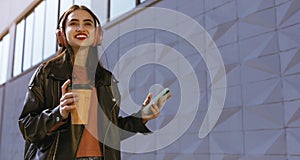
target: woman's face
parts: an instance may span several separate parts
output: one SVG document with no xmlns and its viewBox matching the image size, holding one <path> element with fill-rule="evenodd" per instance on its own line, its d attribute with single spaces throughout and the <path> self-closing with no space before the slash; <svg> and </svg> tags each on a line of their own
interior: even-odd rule
<svg viewBox="0 0 300 160">
<path fill-rule="evenodd" d="M 83 10 L 77 10 L 68 15 L 65 28 L 66 36 L 66 38 L 69 44 L 73 49 L 77 49 L 81 47 L 91 46 L 93 43 L 94 39 L 95 23 L 93 17 L 87 11 Z"/>
</svg>

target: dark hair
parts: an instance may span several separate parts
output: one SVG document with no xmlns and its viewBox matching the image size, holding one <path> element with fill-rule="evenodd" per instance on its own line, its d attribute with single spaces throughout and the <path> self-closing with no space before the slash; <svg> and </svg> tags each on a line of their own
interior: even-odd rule
<svg viewBox="0 0 300 160">
<path fill-rule="evenodd" d="M 62 28 L 65 34 L 65 29 L 67 18 L 71 13 L 77 10 L 82 10 L 86 11 L 93 17 L 95 26 L 96 28 L 98 23 L 99 26 L 101 26 L 100 22 L 96 15 L 88 8 L 86 6 L 80 5 L 74 5 L 69 8 L 69 9 L 65 11 L 59 19 L 57 27 L 57 29 Z M 89 75 L 94 75 L 94 76 L 100 72 L 98 71 L 104 69 L 103 66 L 99 60 L 98 51 L 97 47 L 91 46 L 90 46 L 86 66 L 87 68 L 96 67 L 97 67 L 97 69 L 96 73 L 89 73 Z M 58 58 L 62 56 L 65 56 L 66 60 L 70 62 L 73 66 L 75 59 L 74 52 L 71 46 L 67 45 L 69 46 L 64 46 L 59 49 L 57 53 L 57 55 L 54 59 Z M 88 71 L 95 71 L 95 69 L 88 69 Z"/>
<path fill-rule="evenodd" d="M 82 10 L 86 11 L 93 17 L 94 21 L 95 27 L 98 25 L 96 24 L 101 25 L 99 19 L 97 17 L 90 9 L 83 5 L 74 5 L 69 8 L 69 9 L 65 11 L 61 17 L 60 17 L 58 22 L 57 29 L 62 28 L 63 28 L 64 32 L 65 31 L 65 27 L 68 15 L 77 10 Z"/>
<path fill-rule="evenodd" d="M 93 17 L 95 26 L 96 28 L 98 23 L 99 26 L 101 26 L 99 19 L 97 17 L 90 9 L 83 5 L 72 5 L 69 9 L 65 11 L 59 19 L 57 26 L 57 29 L 62 28 L 63 32 L 64 30 L 64 34 L 66 33 L 65 30 L 66 26 L 67 18 L 71 13 L 77 10 L 82 10 L 86 11 Z M 74 59 L 73 55 L 73 51 L 72 47 L 68 46 L 63 46 L 58 52 L 58 54 L 64 53 L 66 49 L 67 51 L 67 53 L 71 54 L 70 60 L 73 62 Z M 92 49 L 90 50 L 95 51 L 97 51 L 98 50 Z M 65 37 L 67 36 L 65 35 L 64 35 Z M 93 46 L 89 47 L 92 48 L 92 47 Z"/>
</svg>

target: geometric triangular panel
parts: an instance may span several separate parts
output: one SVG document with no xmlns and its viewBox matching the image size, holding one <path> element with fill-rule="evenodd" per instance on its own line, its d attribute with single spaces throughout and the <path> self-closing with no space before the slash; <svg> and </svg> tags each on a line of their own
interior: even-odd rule
<svg viewBox="0 0 300 160">
<path fill-rule="evenodd" d="M 281 102 L 283 97 L 282 96 L 282 87 L 281 80 L 279 79 L 271 79 L 273 80 L 268 80 L 255 83 L 243 84 L 242 93 L 243 91 L 243 100 L 244 106 L 250 106 L 263 104 L 277 102 Z"/>
<path fill-rule="evenodd" d="M 262 11 L 259 11 L 246 16 L 246 17 L 241 18 L 239 28 L 239 35 L 240 39 L 243 39 L 252 36 L 267 32 L 275 29 L 275 9 L 273 8 Z"/>
<path fill-rule="evenodd" d="M 298 74 L 294 75 L 285 77 L 282 78 L 283 89 L 284 95 L 284 100 L 288 101 L 289 100 L 293 100 L 300 99 L 300 80 L 299 82 L 300 75 Z"/>
<path fill-rule="evenodd" d="M 269 129 L 277 129 L 282 128 L 284 127 L 284 123 L 283 119 L 284 115 L 283 110 L 283 104 L 281 103 L 271 103 L 273 104 L 269 104 L 254 106 L 245 107 L 244 110 L 244 127 L 246 130 L 250 130 Z"/>
<path fill-rule="evenodd" d="M 277 154 L 286 154 L 286 144 L 284 140 L 285 136 L 285 132 L 284 129 L 280 129 L 282 130 L 262 130 L 256 131 L 246 132 L 245 139 L 246 152 L 249 154 L 260 155 Z"/>
<path fill-rule="evenodd" d="M 214 129 L 216 131 L 232 131 L 241 130 L 242 128 L 242 123 L 243 122 L 239 121 L 242 117 L 241 107 L 234 107 L 232 108 L 224 108 L 220 116 Z"/>
<path fill-rule="evenodd" d="M 299 151 L 300 145 L 300 140 L 299 142 L 300 136 L 300 129 L 298 128 L 288 128 L 286 132 L 287 142 L 287 154 L 294 155 L 300 155 L 300 149 Z"/>
<path fill-rule="evenodd" d="M 215 28 L 209 31 L 210 34 L 214 36 L 212 38 L 218 46 L 223 46 L 230 43 L 238 41 L 237 40 L 237 21 L 236 19 L 219 25 Z M 209 46 L 211 45 L 210 43 Z M 215 33 L 212 33 L 213 32 Z"/>
<path fill-rule="evenodd" d="M 299 30 L 300 26 L 299 24 L 297 25 L 293 25 L 290 27 L 278 30 L 278 38 L 280 50 L 283 51 L 298 47 L 300 46 L 300 35 Z"/>
<path fill-rule="evenodd" d="M 277 8 L 277 22 L 278 26 L 283 27 L 295 24 L 295 23 L 300 22 L 300 1 L 298 0 L 292 0 L 282 5 Z"/>
<path fill-rule="evenodd" d="M 244 40 L 239 43 L 240 49 L 241 60 L 244 61 L 251 59 L 254 59 L 263 56 L 271 54 L 278 53 L 279 51 L 279 46 L 277 40 L 277 36 L 276 32 L 273 32 L 269 33 L 258 36 Z"/>
<path fill-rule="evenodd" d="M 207 153 L 205 154 L 209 153 L 209 138 L 207 137 L 203 139 L 198 139 L 198 134 L 196 133 L 197 134 L 192 134 L 188 135 L 184 138 L 181 141 L 180 139 L 181 144 L 180 145 L 183 153 L 188 154 L 192 154 Z"/>
<path fill-rule="evenodd" d="M 237 132 L 212 132 L 209 137 L 210 148 L 210 152 L 213 154 L 223 154 L 221 153 L 230 154 L 239 154 L 243 153 L 243 133 L 239 131 L 235 131 Z"/>
<path fill-rule="evenodd" d="M 244 62 L 243 61 L 242 70 L 242 81 L 245 82 L 252 82 L 256 81 L 265 80 L 278 77 L 280 76 L 280 67 L 279 63 L 280 59 L 278 54 L 273 55 L 257 58 L 251 59 Z"/>
<path fill-rule="evenodd" d="M 286 148 L 282 146 L 286 146 L 286 140 L 285 142 L 286 135 L 285 137 L 285 132 L 282 132 L 279 136 L 274 139 L 273 140 L 272 144 L 267 149 L 265 153 L 265 154 L 269 155 L 276 154 L 286 154 L 286 151 L 282 148 Z"/>
<path fill-rule="evenodd" d="M 293 49 L 286 52 L 284 52 L 280 55 L 281 63 L 281 71 L 285 76 L 297 73 L 300 73 L 300 49 Z"/>
<path fill-rule="evenodd" d="M 285 121 L 285 125 L 288 127 L 300 127 L 300 102 L 298 99 L 297 101 L 285 102 L 284 105 L 285 106 L 284 109 L 285 117 L 284 115 Z"/>
<path fill-rule="evenodd" d="M 244 17 L 255 12 L 268 8 L 274 6 L 274 1 L 272 0 L 251 0 L 250 4 L 249 1 L 250 0 L 239 0 L 237 1 L 238 5 L 238 11 L 239 17 Z"/>
</svg>

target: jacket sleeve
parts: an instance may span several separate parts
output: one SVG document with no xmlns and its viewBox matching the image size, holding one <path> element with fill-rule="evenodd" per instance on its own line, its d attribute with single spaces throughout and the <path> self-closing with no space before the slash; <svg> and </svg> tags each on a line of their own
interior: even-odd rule
<svg viewBox="0 0 300 160">
<path fill-rule="evenodd" d="M 137 111 L 139 112 L 133 114 L 126 117 L 123 117 L 119 116 L 118 119 L 118 126 L 121 130 L 120 135 L 121 140 L 128 138 L 136 134 L 137 133 L 147 134 L 152 133 L 145 125 L 142 121 L 142 116 L 141 111 Z M 119 90 L 117 85 L 117 81 L 113 76 L 113 81 L 112 85 L 113 89 L 112 88 L 113 95 L 115 95 L 118 102 L 118 104 L 116 105 L 120 106 L 121 102 L 120 103 L 121 98 Z"/>
<path fill-rule="evenodd" d="M 30 81 L 27 93 L 25 99 L 23 109 L 20 116 L 18 121 L 20 130 L 25 140 L 29 142 L 38 144 L 47 139 L 47 138 L 51 133 L 47 132 L 54 126 L 58 123 L 61 123 L 62 119 L 59 110 L 59 106 L 52 108 L 48 108 L 44 106 L 45 98 L 44 96 L 53 96 L 51 95 L 44 95 L 44 89 L 45 75 L 43 72 L 43 66 L 41 65 L 36 71 Z"/>
<path fill-rule="evenodd" d="M 142 123 L 141 112 L 142 111 L 140 111 L 136 113 L 126 117 L 119 117 L 118 120 L 119 127 L 123 130 L 119 133 L 121 133 L 121 140 L 128 138 L 134 135 L 139 132 L 139 133 L 146 134 L 153 133 Z"/>
</svg>

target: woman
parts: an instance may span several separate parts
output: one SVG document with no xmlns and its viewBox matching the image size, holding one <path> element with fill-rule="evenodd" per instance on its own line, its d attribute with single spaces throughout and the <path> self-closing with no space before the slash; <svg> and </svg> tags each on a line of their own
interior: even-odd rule
<svg viewBox="0 0 300 160">
<path fill-rule="evenodd" d="M 34 74 L 30 82 L 25 100 L 24 107 L 19 119 L 19 127 L 23 136 L 26 141 L 24 159 L 53 159 L 57 160 L 82 159 L 95 159 L 116 160 L 120 160 L 120 141 L 139 132 L 145 134 L 150 132 L 145 125 L 147 121 L 158 117 L 161 105 L 165 102 L 161 99 L 158 104 L 152 104 L 151 108 L 153 115 L 145 115 L 141 112 L 136 113 L 127 117 L 118 117 L 119 111 L 120 97 L 117 85 L 117 81 L 110 72 L 103 68 L 98 60 L 97 45 L 101 44 L 102 38 L 102 32 L 99 20 L 94 13 L 84 6 L 73 5 L 61 17 L 59 21 L 57 34 L 58 42 L 61 47 L 58 55 L 54 58 L 40 65 Z M 76 84 L 88 84 L 92 89 L 89 115 L 87 124 L 72 124 L 71 120 L 72 112 L 78 107 L 74 104 L 80 101 L 78 93 L 68 90 L 68 87 L 71 83 Z M 152 96 L 150 93 L 144 102 L 144 106 L 150 102 Z"/>
</svg>

